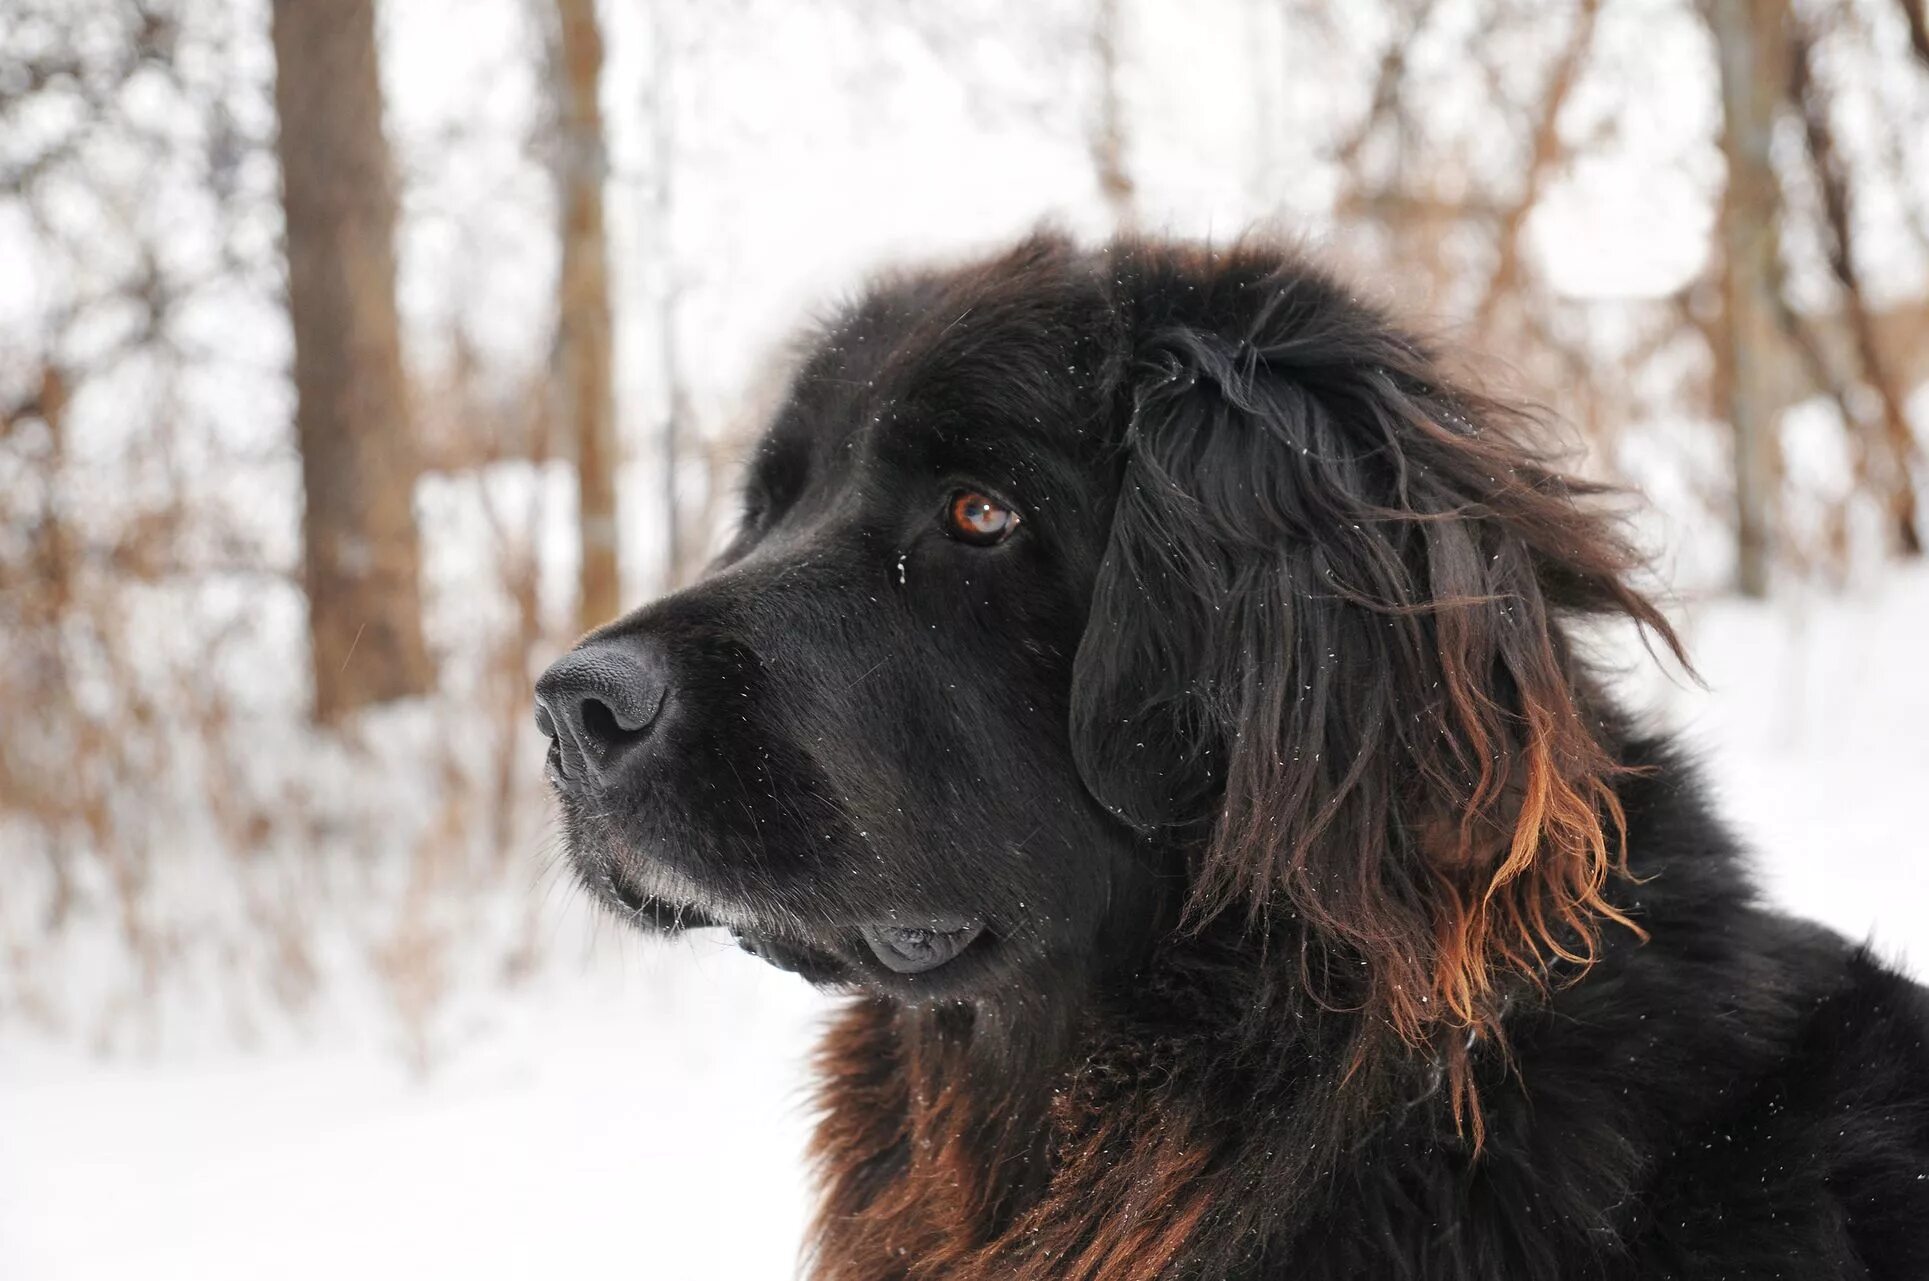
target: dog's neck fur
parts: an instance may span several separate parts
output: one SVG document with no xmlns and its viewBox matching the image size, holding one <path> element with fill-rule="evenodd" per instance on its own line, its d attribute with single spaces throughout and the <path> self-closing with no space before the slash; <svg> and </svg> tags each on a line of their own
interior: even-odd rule
<svg viewBox="0 0 1929 1281">
<path fill-rule="evenodd" d="M 1479 1164 L 1508 1156 L 1480 1153 L 1453 1113 L 1437 1058 L 1394 1046 L 1362 1063 L 1355 1017 L 1308 993 L 1290 923 L 1261 938 L 1230 928 L 1177 937 L 1131 978 L 1102 985 L 1074 1024 L 1046 1032 L 1028 1024 L 1023 1042 L 968 1006 L 924 1010 L 868 999 L 849 1007 L 820 1048 L 823 1116 L 814 1145 L 824 1190 L 814 1243 L 815 1275 L 828 1281 L 891 1278 L 1152 1278 L 1241 1275 L 1332 1211 L 1344 1188 L 1406 1199 L 1413 1183 L 1461 1185 Z M 1658 766 L 1623 786 L 1636 871 L 1644 879 L 1663 869 L 1643 864 L 1644 832 L 1687 824 L 1709 832 L 1705 858 L 1671 879 L 1676 909 L 1698 915 L 1699 933 L 1713 916 L 1750 911 L 1729 846 L 1687 774 L 1657 745 Z M 1494 1044 L 1477 1048 L 1473 1061 L 1484 1099 L 1515 1115 L 1530 1064 Z M 1613 941 L 1586 982 L 1628 986 L 1635 939 Z M 1631 1170 L 1588 1170 L 1588 1196 L 1634 1178 Z M 1543 998 L 1523 986 L 1521 1010 L 1539 1011 Z M 1569 1217 L 1587 1221 L 1591 1207 L 1577 1203 Z"/>
<path fill-rule="evenodd" d="M 828 1191 L 818 1223 L 818 1269 L 824 1278 L 947 1277 L 1160 1277 L 1177 1261 L 1196 1257 L 1201 1235 L 1257 1241 L 1319 1175 L 1383 1100 L 1439 1114 L 1441 1142 L 1457 1144 L 1435 1066 L 1418 1055 L 1378 1067 L 1379 1080 L 1348 1079 L 1349 1016 L 1324 1010 L 1302 990 L 1291 951 L 1254 966 L 1254 942 L 1207 936 L 1171 949 L 1131 983 L 1100 996 L 1077 1025 L 1015 1045 L 1007 1029 L 976 1026 L 986 1016 L 967 1007 L 921 1011 L 868 1000 L 849 1008 L 820 1049 L 824 1112 L 815 1147 Z"/>
</svg>

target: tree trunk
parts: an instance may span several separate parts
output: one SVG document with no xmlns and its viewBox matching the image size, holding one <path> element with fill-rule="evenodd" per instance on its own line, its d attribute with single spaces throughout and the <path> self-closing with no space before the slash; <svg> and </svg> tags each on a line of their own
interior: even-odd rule
<svg viewBox="0 0 1929 1281">
<path fill-rule="evenodd" d="M 613 386 L 612 329 L 604 200 L 607 159 L 599 97 L 604 47 L 593 0 L 556 0 L 561 37 L 557 87 L 561 116 L 560 188 L 563 221 L 557 347 L 563 415 L 574 442 L 579 490 L 579 630 L 586 631 L 616 616 L 620 607 L 616 473 L 618 459 Z"/>
<path fill-rule="evenodd" d="M 1776 531 L 1780 472 L 1775 362 L 1781 349 L 1778 327 L 1780 194 L 1769 152 L 1775 115 L 1787 81 L 1786 0 L 1704 0 L 1703 8 L 1715 40 L 1724 120 L 1722 146 L 1729 173 L 1720 215 L 1726 307 L 1719 361 L 1728 370 L 1728 412 L 1733 433 L 1738 549 L 1736 587 L 1744 596 L 1766 596 Z"/>
<path fill-rule="evenodd" d="M 662 586 L 665 591 L 680 586 L 691 573 L 696 552 L 702 549 L 687 539 L 680 481 L 686 457 L 701 455 L 695 440 L 686 440 L 693 425 L 689 394 L 684 374 L 677 324 L 682 294 L 672 228 L 676 195 L 677 131 L 674 84 L 675 54 L 666 5 L 654 8 L 651 73 L 645 92 L 645 111 L 651 123 L 652 190 L 651 195 L 652 236 L 659 274 L 657 297 L 658 374 L 662 397 L 659 437 L 660 497 L 664 536 Z"/>
<path fill-rule="evenodd" d="M 1120 0 L 1097 0 L 1091 36 L 1097 81 L 1097 103 L 1088 144 L 1099 189 L 1111 214 L 1115 230 L 1130 230 L 1136 220 L 1136 188 L 1127 165 L 1127 138 L 1119 86 Z"/>
<path fill-rule="evenodd" d="M 1925 69 L 1929 69 L 1929 4 L 1922 0 L 1897 0 L 1902 11 L 1913 54 Z"/>
<path fill-rule="evenodd" d="M 289 306 L 295 346 L 296 422 L 304 485 L 304 574 L 309 603 L 316 718 L 327 723 L 361 706 L 426 692 L 434 678 L 420 626 L 419 551 L 411 507 L 416 467 L 395 300 L 392 175 L 383 131 L 372 0 L 273 0 L 272 21 L 286 234 Z"/>
</svg>

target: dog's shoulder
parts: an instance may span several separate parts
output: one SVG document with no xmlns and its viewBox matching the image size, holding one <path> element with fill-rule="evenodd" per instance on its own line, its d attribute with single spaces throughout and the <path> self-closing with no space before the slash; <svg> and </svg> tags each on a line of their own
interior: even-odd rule
<svg viewBox="0 0 1929 1281">
<path fill-rule="evenodd" d="M 1638 1201 L 1634 1236 L 1642 1260 L 1691 1275 L 1696 1259 L 1759 1260 L 1765 1276 L 1790 1256 L 1813 1261 L 1813 1277 L 1917 1278 L 1929 1273 L 1929 991 L 1859 947 L 1809 923 L 1763 913 L 1756 927 L 1781 943 L 1777 954 L 1756 959 L 1780 972 L 1773 989 L 1790 1017 L 1764 1020 L 1757 1009 L 1748 1025 L 1727 1035 L 1717 1026 L 1672 1025 L 1695 1048 L 1751 1042 L 1754 1070 L 1735 1073 L 1736 1056 L 1713 1054 L 1714 1070 L 1697 1074 L 1693 1055 L 1677 1058 L 1671 1078 L 1654 1083 L 1663 1090 L 1690 1085 L 1705 1107 L 1698 1116 L 1676 1110 L 1657 1138 L 1651 1174 Z"/>
<path fill-rule="evenodd" d="M 1874 1277 L 1929 1277 L 1929 990 L 1858 947 L 1848 958 L 1844 983 L 1818 1006 L 1790 1068 L 1793 1088 L 1807 1088 L 1820 1105 L 1815 1117 L 1827 1181 L 1856 1254 Z"/>
<path fill-rule="evenodd" d="M 1919 1107 L 1929 1107 L 1929 988 L 1875 955 L 1869 946 L 1857 946 L 1845 953 L 1839 983 L 1817 1002 L 1793 1065 L 1798 1072 L 1813 1073 L 1819 1087 L 1850 1102 L 1890 1104 L 1913 1098 Z"/>
</svg>

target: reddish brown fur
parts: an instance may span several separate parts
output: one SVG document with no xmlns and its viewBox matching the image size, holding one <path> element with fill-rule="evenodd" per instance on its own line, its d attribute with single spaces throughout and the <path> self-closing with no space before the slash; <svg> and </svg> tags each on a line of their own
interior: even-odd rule
<svg viewBox="0 0 1929 1281">
<path fill-rule="evenodd" d="M 1215 1180 L 1215 1126 L 1172 1110 L 1138 1081 L 1082 1080 L 1038 1115 L 1036 1103 L 972 1089 L 973 1065 L 963 1029 L 908 1028 L 931 1015 L 866 1001 L 847 1010 L 820 1049 L 824 1113 L 812 1150 L 827 1191 L 812 1235 L 818 1281 L 1077 1281 L 1154 1281 L 1180 1256 L 1203 1218 L 1225 1190 Z"/>
</svg>

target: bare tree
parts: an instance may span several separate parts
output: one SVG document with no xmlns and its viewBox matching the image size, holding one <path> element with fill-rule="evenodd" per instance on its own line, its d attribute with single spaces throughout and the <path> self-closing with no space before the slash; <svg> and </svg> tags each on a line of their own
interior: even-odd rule
<svg viewBox="0 0 1929 1281">
<path fill-rule="evenodd" d="M 1770 152 L 1772 130 L 1787 81 L 1787 0 L 1704 0 L 1703 8 L 1715 40 L 1723 113 L 1722 146 L 1729 173 L 1718 226 L 1724 261 L 1725 324 L 1720 327 L 1718 361 L 1726 371 L 1727 410 L 1734 438 L 1734 471 L 1738 548 L 1736 586 L 1744 596 L 1766 597 L 1777 517 L 1780 468 L 1776 434 L 1780 403 L 1773 363 L 1780 346 L 1781 275 L 1779 239 L 1780 191 Z"/>
<path fill-rule="evenodd" d="M 1136 186 L 1127 164 L 1127 131 L 1119 85 L 1121 29 L 1120 0 L 1096 0 L 1091 39 L 1098 90 L 1088 143 L 1097 182 L 1116 228 L 1129 229 L 1136 221 Z"/>
<path fill-rule="evenodd" d="M 1496 309 L 1504 299 L 1522 291 L 1523 246 L 1525 229 L 1546 188 L 1566 159 L 1559 128 L 1560 118 L 1582 71 L 1599 13 L 1599 0 L 1579 0 L 1570 34 L 1553 65 L 1530 138 L 1528 163 L 1517 197 L 1506 210 L 1497 233 L 1497 262 L 1473 319 L 1477 329 L 1489 328 Z"/>
<path fill-rule="evenodd" d="M 316 716 L 325 723 L 361 706 L 427 691 L 433 677 L 420 626 L 419 553 L 411 503 L 416 467 L 395 297 L 394 198 L 377 63 L 373 0 L 274 0 L 272 12 L 290 312 L 294 336 L 297 434 L 303 464 L 305 581 L 309 603 Z"/>
<path fill-rule="evenodd" d="M 1902 11 L 1909 36 L 1912 53 L 1925 69 L 1929 69 L 1929 4 L 1922 0 L 1896 0 Z"/>
<path fill-rule="evenodd" d="M 562 213 L 562 241 L 556 353 L 564 421 L 574 442 L 579 496 L 579 630 L 586 631 L 614 617 L 620 609 L 616 475 L 618 456 L 613 385 L 612 327 L 604 198 L 607 156 L 599 98 L 603 60 L 603 40 L 593 0 L 555 0 L 561 38 L 556 74 L 561 126 L 560 184 Z"/>
<path fill-rule="evenodd" d="M 1862 484 L 1884 498 L 1895 546 L 1905 555 L 1917 556 L 1922 550 L 1913 475 L 1920 454 L 1905 410 L 1905 388 L 1891 366 L 1866 295 L 1855 250 L 1851 178 L 1835 141 L 1827 92 L 1817 77 L 1814 37 L 1800 25 L 1795 25 L 1789 67 L 1791 100 L 1802 117 L 1805 139 L 1821 196 L 1826 254 L 1837 286 L 1849 341 L 1858 367 L 1879 408 L 1879 422 L 1864 429 L 1875 438 L 1858 451 L 1864 462 Z M 1853 431 L 1858 416 L 1843 397 L 1844 424 Z M 1886 465 L 1879 468 L 1870 460 L 1878 458 Z"/>
<path fill-rule="evenodd" d="M 678 148 L 674 85 L 676 54 L 666 5 L 660 3 L 653 9 L 651 70 L 645 86 L 645 108 L 650 124 L 650 224 L 659 274 L 656 325 L 662 403 L 659 430 L 660 490 L 664 534 L 663 583 L 668 588 L 683 582 L 702 543 L 687 538 L 679 478 L 687 455 L 701 455 L 702 451 L 689 449 L 693 417 L 676 326 L 683 286 L 678 269 L 671 230 L 675 205 Z"/>
</svg>

